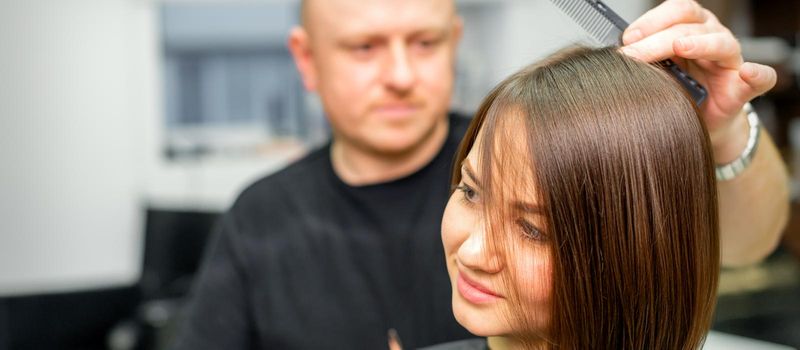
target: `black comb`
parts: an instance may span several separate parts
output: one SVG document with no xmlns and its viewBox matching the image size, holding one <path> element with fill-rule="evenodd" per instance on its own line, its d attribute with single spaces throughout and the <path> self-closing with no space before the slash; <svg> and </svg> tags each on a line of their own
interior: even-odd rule
<svg viewBox="0 0 800 350">
<path fill-rule="evenodd" d="M 605 46 L 622 46 L 622 34 L 629 24 L 600 0 L 549 0 L 574 20 L 596 40 Z M 707 96 L 707 90 L 670 59 L 666 59 L 657 63 L 675 76 L 680 83 L 689 93 L 697 106 L 701 105 Z"/>
</svg>

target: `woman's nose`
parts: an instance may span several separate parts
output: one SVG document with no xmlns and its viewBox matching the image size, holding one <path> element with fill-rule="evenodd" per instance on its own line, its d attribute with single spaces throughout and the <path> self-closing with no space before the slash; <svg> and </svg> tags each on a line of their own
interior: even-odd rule
<svg viewBox="0 0 800 350">
<path fill-rule="evenodd" d="M 502 271 L 503 265 L 502 257 L 498 253 L 498 248 L 488 240 L 492 239 L 486 235 L 484 228 L 480 224 L 480 228 L 470 233 L 466 240 L 462 243 L 458 250 L 457 255 L 460 263 L 471 270 L 480 271 L 491 274 L 497 273 Z"/>
</svg>

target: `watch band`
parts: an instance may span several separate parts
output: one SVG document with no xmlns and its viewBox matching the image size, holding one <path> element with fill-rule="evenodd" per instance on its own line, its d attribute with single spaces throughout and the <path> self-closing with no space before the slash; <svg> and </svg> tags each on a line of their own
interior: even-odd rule
<svg viewBox="0 0 800 350">
<path fill-rule="evenodd" d="M 760 128 L 760 123 L 758 117 L 751 104 L 747 103 L 744 107 L 746 113 L 749 126 L 749 134 L 746 146 L 744 150 L 738 158 L 729 163 L 722 165 L 717 165 L 715 169 L 716 179 L 722 181 L 733 179 L 742 173 L 751 163 L 756 151 L 759 142 Z"/>
</svg>

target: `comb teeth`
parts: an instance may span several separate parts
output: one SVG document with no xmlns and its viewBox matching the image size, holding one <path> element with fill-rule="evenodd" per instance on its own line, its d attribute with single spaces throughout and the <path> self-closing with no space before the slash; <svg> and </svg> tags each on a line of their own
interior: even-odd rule
<svg viewBox="0 0 800 350">
<path fill-rule="evenodd" d="M 559 8 L 576 22 L 595 39 L 606 45 L 612 45 L 619 44 L 619 36 L 624 29 L 615 24 L 614 20 L 608 17 L 598 9 L 592 6 L 598 6 L 610 12 L 611 10 L 594 0 L 549 0 Z M 616 16 L 612 11 L 611 15 Z"/>
</svg>

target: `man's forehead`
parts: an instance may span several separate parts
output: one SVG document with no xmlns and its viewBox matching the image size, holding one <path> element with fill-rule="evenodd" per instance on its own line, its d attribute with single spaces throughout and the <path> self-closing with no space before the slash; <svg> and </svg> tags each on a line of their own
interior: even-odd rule
<svg viewBox="0 0 800 350">
<path fill-rule="evenodd" d="M 455 13 L 454 0 L 304 0 L 302 7 L 303 24 L 307 30 L 337 35 L 344 35 L 397 30 L 410 30 L 416 28 L 444 28 L 449 24 Z"/>
</svg>

